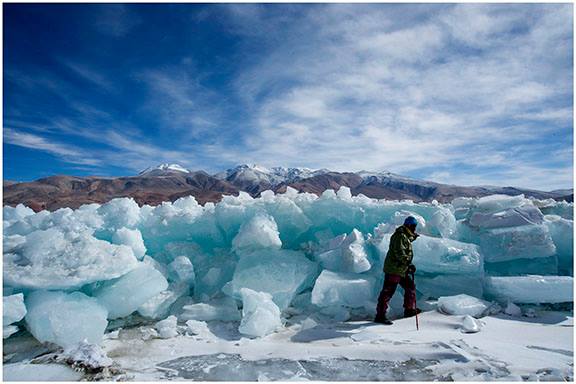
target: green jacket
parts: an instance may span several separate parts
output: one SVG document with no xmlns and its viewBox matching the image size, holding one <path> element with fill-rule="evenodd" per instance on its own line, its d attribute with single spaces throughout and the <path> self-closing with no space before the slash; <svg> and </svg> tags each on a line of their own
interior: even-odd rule
<svg viewBox="0 0 576 384">
<path fill-rule="evenodd" d="M 400 226 L 395 231 L 390 240 L 389 249 L 387 253 L 384 265 L 384 271 L 386 274 L 405 275 L 410 264 L 412 263 L 413 255 L 412 242 L 417 238 L 410 230 L 404 226 Z"/>
</svg>

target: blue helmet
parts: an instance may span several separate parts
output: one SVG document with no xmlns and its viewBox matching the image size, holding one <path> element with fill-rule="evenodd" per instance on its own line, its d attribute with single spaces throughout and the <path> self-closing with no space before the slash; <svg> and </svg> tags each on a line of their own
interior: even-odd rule
<svg viewBox="0 0 576 384">
<path fill-rule="evenodd" d="M 404 223 L 404 225 L 417 225 L 418 223 L 416 219 L 412 216 L 408 216 L 405 220 Z"/>
</svg>

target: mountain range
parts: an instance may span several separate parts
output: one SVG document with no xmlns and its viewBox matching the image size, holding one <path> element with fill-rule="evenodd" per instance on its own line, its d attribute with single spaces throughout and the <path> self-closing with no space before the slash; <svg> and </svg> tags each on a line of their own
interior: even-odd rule
<svg viewBox="0 0 576 384">
<path fill-rule="evenodd" d="M 327 189 L 337 190 L 342 186 L 350 187 L 353 195 L 363 194 L 372 198 L 400 200 L 409 199 L 417 202 L 436 200 L 440 202 L 448 202 L 457 197 L 479 197 L 494 194 L 516 195 L 520 194 L 541 199 L 551 199 L 573 201 L 573 190 L 542 191 L 509 187 L 475 186 L 457 186 L 415 179 L 387 172 L 336 172 L 326 169 L 290 168 L 278 167 L 268 168 L 257 165 L 241 165 L 213 175 L 203 171 L 193 171 L 176 164 L 162 164 L 145 169 L 137 175 L 124 177 L 76 176 L 56 175 L 29 182 L 3 181 L 3 204 L 13 206 L 22 203 L 37 211 L 44 209 L 53 210 L 64 207 L 76 208 L 86 203 L 103 203 L 117 197 L 133 197 L 138 204 L 157 205 L 164 201 L 173 201 L 183 196 L 192 195 L 202 204 L 219 201 L 223 195 L 236 195 L 242 190 L 257 198 L 262 191 L 269 190 L 279 193 L 285 192 L 288 186 L 302 192 L 320 194 Z"/>
</svg>

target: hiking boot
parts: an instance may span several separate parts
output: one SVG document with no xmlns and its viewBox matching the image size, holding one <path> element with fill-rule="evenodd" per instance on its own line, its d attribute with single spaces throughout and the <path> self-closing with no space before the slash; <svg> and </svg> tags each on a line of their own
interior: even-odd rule
<svg viewBox="0 0 576 384">
<path fill-rule="evenodd" d="M 374 320 L 375 323 L 378 323 L 386 325 L 391 325 L 394 323 L 388 319 L 384 316 L 385 317 L 379 317 L 377 316 Z"/>
<path fill-rule="evenodd" d="M 422 311 L 421 309 L 417 308 L 415 309 L 405 309 L 404 312 L 404 318 L 412 317 L 416 315 L 421 313 Z"/>
</svg>

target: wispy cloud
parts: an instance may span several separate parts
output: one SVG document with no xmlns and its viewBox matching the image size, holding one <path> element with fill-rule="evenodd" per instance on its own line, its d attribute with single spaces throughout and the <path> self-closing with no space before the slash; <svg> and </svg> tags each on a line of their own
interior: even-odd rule
<svg viewBox="0 0 576 384">
<path fill-rule="evenodd" d="M 459 164 L 475 167 L 481 175 L 486 153 L 492 154 L 503 171 L 493 175 L 492 183 L 518 181 L 525 185 L 547 185 L 547 178 L 537 179 L 522 176 L 528 171 L 543 177 L 548 169 L 545 156 L 529 147 L 525 148 L 524 163 L 505 161 L 509 149 L 528 140 L 549 142 L 550 131 L 567 132 L 572 128 L 564 125 L 573 108 L 558 105 L 558 100 L 571 101 L 571 88 L 563 85 L 572 71 L 553 72 L 571 61 L 571 50 L 554 50 L 554 46 L 572 41 L 571 5 L 475 5 L 461 4 L 404 24 L 397 14 L 389 15 L 390 6 L 352 9 L 346 6 L 335 5 L 322 8 L 323 17 L 319 18 L 313 10 L 299 20 L 286 33 L 286 42 L 265 54 L 265 58 L 239 78 L 238 88 L 256 107 L 253 123 L 257 127 L 246 140 L 253 160 L 269 163 L 300 164 L 304 158 L 309 166 L 339 169 L 390 169 L 397 172 L 415 172 L 419 169 Z M 546 28 L 553 20 L 560 24 L 546 34 Z M 542 119 L 550 123 L 544 131 L 539 124 Z M 297 32 L 303 29 L 311 33 L 302 38 Z M 294 84 L 283 89 L 277 84 Z M 343 18 L 347 23 L 334 27 Z M 374 24 L 374 18 L 381 20 L 380 25 Z"/>
<path fill-rule="evenodd" d="M 42 68 L 32 74 L 14 66 L 5 73 L 5 81 L 18 85 L 19 95 L 11 94 L 5 123 L 12 128 L 12 142 L 17 133 L 21 143 L 45 142 L 27 145 L 73 163 L 75 150 L 99 160 L 103 173 L 109 164 L 134 172 L 157 162 L 181 162 L 184 166 L 214 171 L 243 162 L 331 169 L 340 171 L 383 170 L 452 183 L 504 184 L 535 188 L 566 187 L 572 180 L 573 57 L 572 4 L 231 4 L 162 8 L 164 13 L 190 11 L 190 17 L 173 14 L 170 27 L 136 36 L 139 26 L 150 21 L 152 9 L 134 5 L 108 4 L 96 6 L 87 28 L 96 28 L 111 46 L 131 52 L 126 57 L 116 54 L 114 64 L 102 52 L 91 53 L 100 60 L 90 61 L 90 55 L 57 54 L 58 71 Z M 64 142 L 66 136 L 74 138 L 73 145 Z"/>
<path fill-rule="evenodd" d="M 101 161 L 86 155 L 80 148 L 52 141 L 40 136 L 23 132 L 9 128 L 4 128 L 3 135 L 3 139 L 6 143 L 22 147 L 43 151 L 56 156 L 69 163 L 88 165 L 100 165 Z"/>
<path fill-rule="evenodd" d="M 95 12 L 95 16 L 94 27 L 100 32 L 106 35 L 110 35 L 116 37 L 122 37 L 129 33 L 134 27 L 141 23 L 140 17 L 134 13 L 131 9 L 132 6 L 124 4 L 102 4 L 97 6 L 97 12 Z"/>
</svg>

